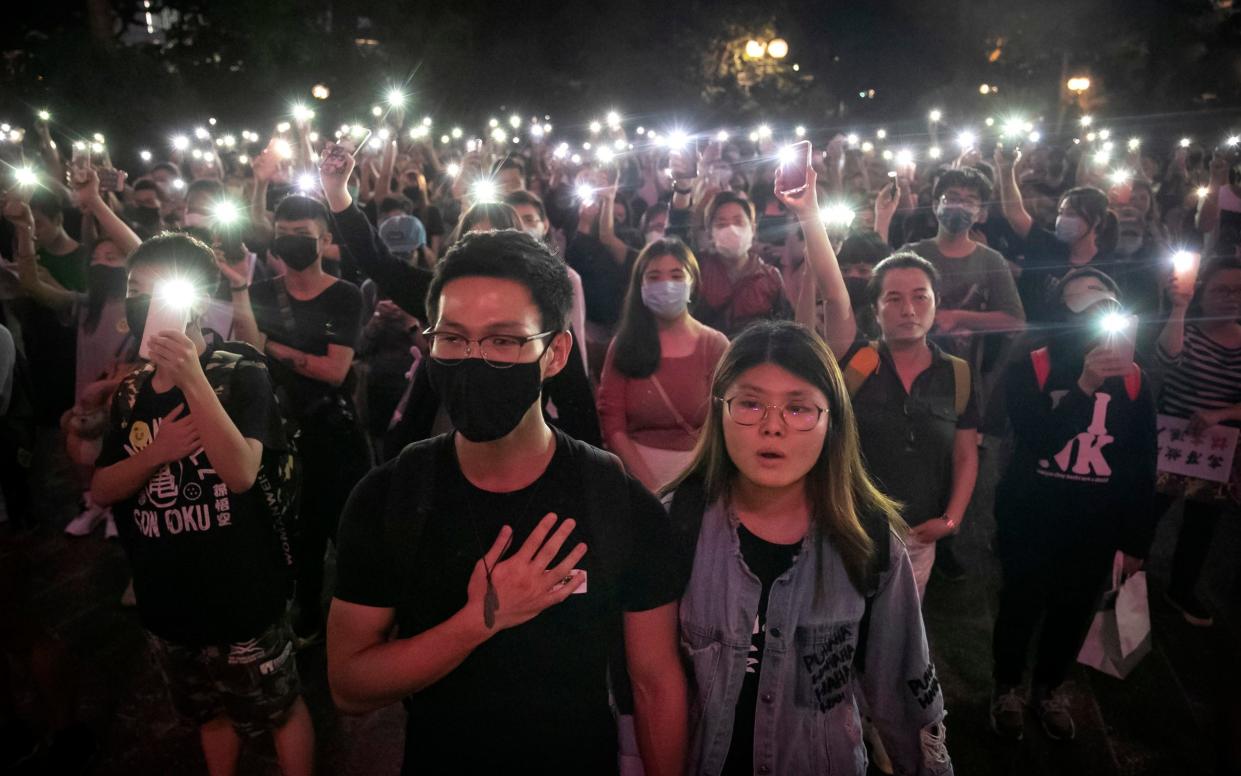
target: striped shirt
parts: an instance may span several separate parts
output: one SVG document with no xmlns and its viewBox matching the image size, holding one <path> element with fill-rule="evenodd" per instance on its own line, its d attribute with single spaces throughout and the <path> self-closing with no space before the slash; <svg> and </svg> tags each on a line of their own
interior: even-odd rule
<svg viewBox="0 0 1241 776">
<path fill-rule="evenodd" d="M 1188 418 L 1197 411 L 1227 407 L 1241 403 L 1241 348 L 1226 348 L 1208 337 L 1197 324 L 1186 324 L 1182 350 L 1176 358 L 1166 353 L 1161 345 L 1156 348 L 1157 361 L 1167 370 L 1159 401 L 1159 412 L 1178 417 Z"/>
</svg>

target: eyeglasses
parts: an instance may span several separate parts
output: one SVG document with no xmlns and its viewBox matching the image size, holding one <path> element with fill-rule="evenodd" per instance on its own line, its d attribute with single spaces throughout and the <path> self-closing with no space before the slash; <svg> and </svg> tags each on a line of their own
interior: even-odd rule
<svg viewBox="0 0 1241 776">
<path fill-rule="evenodd" d="M 1211 296 L 1223 299 L 1234 297 L 1241 298 L 1241 286 L 1228 286 L 1217 285 L 1209 287 L 1206 293 Z"/>
<path fill-rule="evenodd" d="M 453 332 L 442 332 L 427 328 L 423 334 L 430 342 L 430 357 L 442 364 L 452 366 L 460 363 L 471 356 L 476 345 L 478 356 L 490 366 L 500 369 L 512 367 L 518 362 L 523 349 L 527 343 L 557 334 L 554 330 L 527 336 L 513 335 L 491 335 L 475 339 L 471 339 Z"/>
<path fill-rule="evenodd" d="M 736 424 L 744 426 L 752 426 L 760 424 L 767 418 L 769 410 L 779 410 L 781 418 L 785 425 L 794 430 L 803 432 L 812 430 L 816 427 L 821 416 L 827 409 L 810 404 L 768 405 L 753 399 L 714 397 L 725 405 L 729 416 Z"/>
</svg>

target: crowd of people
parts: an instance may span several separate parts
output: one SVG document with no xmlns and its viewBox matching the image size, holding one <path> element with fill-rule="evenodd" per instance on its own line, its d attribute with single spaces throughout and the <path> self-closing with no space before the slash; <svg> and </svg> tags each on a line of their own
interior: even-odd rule
<svg viewBox="0 0 1241 776">
<path fill-rule="evenodd" d="M 285 774 L 313 772 L 315 731 L 300 686 L 296 654 L 325 646 L 332 702 L 351 715 L 405 702 L 405 770 L 477 773 L 535 763 L 552 772 L 741 774 L 952 773 L 944 705 L 920 611 L 932 569 L 949 581 L 969 575 L 952 546 L 968 513 L 994 509 L 1002 582 L 994 633 L 993 733 L 1017 741 L 1034 724 L 1055 741 L 1076 736 L 1063 686 L 1116 562 L 1126 576 L 1141 570 L 1160 516 L 1184 503 L 1168 599 L 1190 625 L 1213 624 L 1197 588 L 1217 520 L 1241 501 L 1235 442 L 1241 407 L 1241 143 L 1131 142 L 1124 157 L 1099 130 L 1047 141 L 1028 131 L 960 140 L 959 156 L 888 149 L 843 133 L 797 130 L 816 145 L 802 169 L 770 132 L 657 133 L 608 119 L 578 151 L 535 121 L 523 141 L 492 125 L 485 140 L 454 131 L 439 140 L 392 108 L 369 130 L 349 126 L 322 138 L 305 110 L 262 145 L 201 129 L 131 176 L 115 169 L 101 138 L 55 137 L 47 116 L 0 149 L 9 169 L 0 231 L 0 477 L 6 520 L 22 528 L 40 524 L 31 499 L 49 455 L 68 461 L 82 498 L 65 534 L 120 539 L 133 576 L 121 602 L 136 609 L 176 712 L 197 726 L 209 772 L 232 774 L 245 740 L 270 733 Z M 32 608 L 29 565 L 0 568 L 4 652 L 30 671 L 49 711 L 45 741 L 17 718 L 13 697 L 0 697 L 4 756 L 78 758 L 91 744 L 75 712 L 72 658 Z M 1210 474 L 1161 465 L 1164 434 L 1220 440 Z M 975 503 L 981 458 L 1001 471 L 993 505 Z M 56 435 L 56 449 L 35 455 L 38 435 Z"/>
</svg>

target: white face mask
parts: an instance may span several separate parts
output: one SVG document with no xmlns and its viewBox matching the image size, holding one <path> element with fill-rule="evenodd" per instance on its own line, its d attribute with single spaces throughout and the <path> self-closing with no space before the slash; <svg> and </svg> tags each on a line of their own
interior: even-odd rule
<svg viewBox="0 0 1241 776">
<path fill-rule="evenodd" d="M 537 241 L 542 242 L 545 236 L 545 231 L 542 225 L 538 227 L 525 227 L 523 230 Z"/>
<path fill-rule="evenodd" d="M 737 259 L 744 257 L 752 246 L 753 240 L 753 229 L 749 226 L 730 225 L 726 227 L 714 229 L 712 235 L 716 251 L 726 258 Z"/>
</svg>

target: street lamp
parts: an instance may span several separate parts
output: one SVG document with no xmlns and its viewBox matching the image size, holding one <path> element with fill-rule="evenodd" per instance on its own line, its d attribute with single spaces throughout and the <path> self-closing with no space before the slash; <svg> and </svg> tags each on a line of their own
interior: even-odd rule
<svg viewBox="0 0 1241 776">
<path fill-rule="evenodd" d="M 1079 96 L 1090 89 L 1091 85 L 1091 81 L 1088 77 L 1082 76 L 1075 76 L 1067 80 L 1066 87 L 1069 91 Z"/>
<path fill-rule="evenodd" d="M 750 39 L 745 45 L 745 54 L 748 58 L 755 59 L 759 59 L 763 57 L 766 51 L 766 45 L 755 39 Z"/>
<path fill-rule="evenodd" d="M 787 56 L 789 49 L 788 43 L 782 38 L 775 38 L 767 44 L 767 51 L 768 55 L 775 59 L 782 59 Z"/>
</svg>

